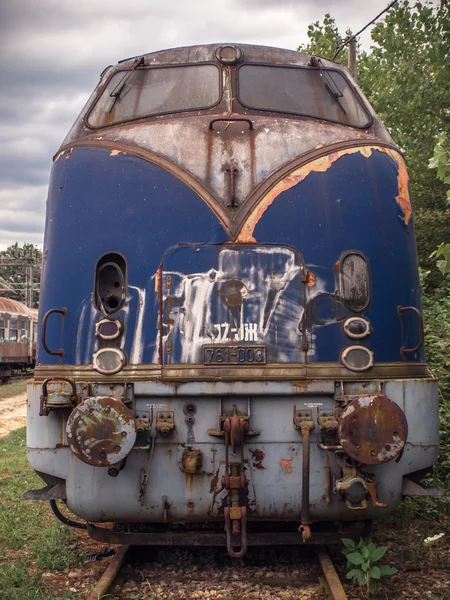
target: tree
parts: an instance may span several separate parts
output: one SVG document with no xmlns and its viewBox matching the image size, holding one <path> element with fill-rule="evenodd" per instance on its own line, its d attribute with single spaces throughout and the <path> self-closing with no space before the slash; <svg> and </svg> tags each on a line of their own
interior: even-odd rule
<svg viewBox="0 0 450 600">
<path fill-rule="evenodd" d="M 405 155 L 409 173 L 416 217 L 416 225 L 419 259 L 423 267 L 433 271 L 436 285 L 439 281 L 434 263 L 429 257 L 437 245 L 450 238 L 450 210 L 446 204 L 446 186 L 426 166 L 435 146 L 435 139 L 439 132 L 450 133 L 450 79 L 448 75 L 450 60 L 450 2 L 445 0 L 438 7 L 418 2 L 411 6 L 403 0 L 392 7 L 374 27 L 371 34 L 374 43 L 369 52 L 358 50 L 358 73 L 359 83 L 377 113 L 384 122 L 393 138 Z M 332 58 L 336 47 L 336 41 L 342 38 L 334 19 L 327 13 L 322 23 L 316 22 L 308 27 L 309 43 L 299 47 L 301 51 Z M 346 64 L 347 58 L 344 52 L 339 55 L 339 61 Z"/>
<path fill-rule="evenodd" d="M 328 12 L 324 18 L 323 23 L 317 21 L 308 26 L 308 33 L 309 43 L 298 46 L 298 51 L 309 54 L 330 59 L 334 56 L 338 46 L 341 42 L 343 38 L 339 31 L 334 18 L 333 19 Z M 336 60 L 340 63 L 347 65 L 348 57 L 348 52 L 346 47 L 340 53 Z M 347 29 L 344 37 L 351 35 L 351 31 Z"/>
<path fill-rule="evenodd" d="M 31 300 L 31 307 L 36 308 L 39 303 L 39 287 L 41 274 L 42 252 L 38 247 L 26 242 L 21 247 L 17 242 L 0 253 L 0 295 L 23 302 L 27 302 L 27 287 L 31 283 L 29 279 L 32 279 Z"/>
<path fill-rule="evenodd" d="M 443 208 L 445 204 L 445 186 L 426 167 L 429 158 L 433 153 L 435 139 L 439 132 L 448 132 L 450 128 L 450 112 L 449 108 L 450 88 L 449 66 L 450 62 L 450 2 L 444 0 L 438 8 L 417 2 L 412 6 L 404 0 L 392 7 L 383 20 L 376 24 L 372 31 L 372 39 L 375 43 L 370 52 L 363 55 L 358 68 L 361 85 L 378 114 L 385 123 L 395 141 L 405 153 L 411 180 L 411 187 L 416 209 Z"/>
</svg>

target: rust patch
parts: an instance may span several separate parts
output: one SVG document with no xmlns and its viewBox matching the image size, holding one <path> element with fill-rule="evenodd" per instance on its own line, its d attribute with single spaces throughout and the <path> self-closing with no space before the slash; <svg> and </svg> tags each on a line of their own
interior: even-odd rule
<svg viewBox="0 0 450 600">
<path fill-rule="evenodd" d="M 73 150 L 73 148 L 70 148 L 65 157 L 65 158 L 67 161 L 70 157 Z"/>
<path fill-rule="evenodd" d="M 126 154 L 126 152 L 120 150 L 114 149 L 110 152 L 110 156 L 116 156 L 120 154 Z"/>
<path fill-rule="evenodd" d="M 291 464 L 292 460 L 290 459 L 281 459 L 280 463 L 280 467 L 286 469 L 287 474 L 288 473 L 292 473 L 292 469 Z"/>
<path fill-rule="evenodd" d="M 251 451 L 254 461 L 252 465 L 255 468 L 260 470 L 265 469 L 264 464 L 263 466 L 262 462 L 265 456 L 265 452 L 259 449 L 251 450 Z"/>
<path fill-rule="evenodd" d="M 398 185 L 399 193 L 395 198 L 403 213 L 403 221 L 408 225 L 412 210 L 408 187 L 408 177 L 404 161 L 400 154 L 392 149 L 374 145 L 360 147 L 348 148 L 337 151 L 316 159 L 300 167 L 291 173 L 273 187 L 269 191 L 254 208 L 247 220 L 243 225 L 236 239 L 237 243 L 255 243 L 256 241 L 253 235 L 256 226 L 265 212 L 281 193 L 295 186 L 302 181 L 312 172 L 325 172 L 338 160 L 343 156 L 358 153 L 368 159 L 374 150 L 383 152 L 394 160 L 398 168 Z"/>
<path fill-rule="evenodd" d="M 315 274 L 311 271 L 308 270 L 306 273 L 305 280 L 306 285 L 309 287 L 316 285 L 316 278 Z"/>
<path fill-rule="evenodd" d="M 90 397 L 79 404 L 70 415 L 67 422 L 66 429 L 69 444 L 72 451 L 79 459 L 90 465 L 99 467 L 113 465 L 124 459 L 131 450 L 136 438 L 135 424 L 133 412 L 118 399 L 110 397 Z"/>
<path fill-rule="evenodd" d="M 361 463 L 373 465 L 385 463 L 398 457 L 404 448 L 408 433 L 408 428 L 405 415 L 399 406 L 384 395 L 375 395 L 359 396 L 348 405 L 342 413 L 339 422 L 338 435 L 340 443 L 349 456 Z"/>
<path fill-rule="evenodd" d="M 339 275 L 340 265 L 340 260 L 338 259 L 335 264 L 334 267 L 333 272 L 335 276 Z"/>
<path fill-rule="evenodd" d="M 296 381 L 293 381 L 291 382 L 293 386 L 294 387 L 303 388 L 307 388 L 308 386 L 308 381 L 304 380 L 300 380 Z"/>
<path fill-rule="evenodd" d="M 401 155 L 392 149 L 387 148 L 383 150 L 396 162 L 398 169 L 398 194 L 396 197 L 396 201 L 403 213 L 403 219 L 406 225 L 408 224 L 412 213 L 412 208 L 409 190 L 409 179 L 404 159 Z"/>
<path fill-rule="evenodd" d="M 65 151 L 64 149 L 63 151 L 62 151 L 56 155 L 55 159 L 54 160 L 55 164 L 57 162 L 60 157 L 64 155 Z"/>
</svg>

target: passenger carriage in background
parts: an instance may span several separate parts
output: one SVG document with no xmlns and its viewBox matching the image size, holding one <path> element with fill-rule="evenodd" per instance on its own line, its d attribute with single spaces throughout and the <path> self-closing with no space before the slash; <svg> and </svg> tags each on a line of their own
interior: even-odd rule
<svg viewBox="0 0 450 600">
<path fill-rule="evenodd" d="M 323 542 L 352 522 L 366 522 L 394 511 L 404 494 L 420 492 L 419 476 L 436 461 L 438 442 L 437 382 L 429 376 L 424 357 L 420 293 L 410 192 L 404 159 L 346 68 L 326 60 L 291 51 L 257 46 L 216 44 L 161 51 L 129 59 L 105 70 L 98 85 L 55 157 L 48 198 L 40 313 L 42 332 L 34 381 L 29 385 L 28 458 L 47 486 L 26 494 L 29 499 L 64 500 L 71 511 L 87 522 L 94 539 L 137 544 L 180 543 L 226 544 L 231 556 L 243 556 L 248 544 Z M 97 524 L 102 522 L 116 523 L 112 529 Z"/>
<path fill-rule="evenodd" d="M 27 306 L 17 301 L 6 298 L 0 297 L 0 382 L 7 382 L 11 377 L 14 370 L 23 370 L 34 367 L 36 356 L 37 328 L 37 310 L 28 308 Z"/>
</svg>

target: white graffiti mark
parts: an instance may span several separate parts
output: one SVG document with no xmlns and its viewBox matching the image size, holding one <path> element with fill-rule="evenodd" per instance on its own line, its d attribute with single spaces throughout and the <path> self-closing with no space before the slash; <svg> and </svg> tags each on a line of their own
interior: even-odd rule
<svg viewBox="0 0 450 600">
<path fill-rule="evenodd" d="M 289 352 L 298 352 L 300 334 L 299 325 L 304 313 L 301 276 L 303 267 L 295 250 L 285 247 L 266 246 L 234 249 L 225 247 L 217 252 L 217 267 L 204 272 L 185 274 L 175 271 L 163 270 L 162 280 L 163 284 L 162 339 L 163 347 L 169 339 L 170 347 L 181 346 L 181 356 L 174 360 L 186 363 L 198 362 L 202 345 L 210 343 L 241 341 L 276 344 L 285 359 L 289 360 Z M 165 286 L 168 280 L 170 284 L 169 289 Z"/>
<path fill-rule="evenodd" d="M 146 290 L 130 285 L 129 287 L 137 291 L 139 304 L 136 311 L 136 322 L 131 352 L 130 355 L 130 364 L 140 364 L 142 360 L 144 344 L 143 333 L 143 327 L 145 312 L 145 306 Z"/>
</svg>

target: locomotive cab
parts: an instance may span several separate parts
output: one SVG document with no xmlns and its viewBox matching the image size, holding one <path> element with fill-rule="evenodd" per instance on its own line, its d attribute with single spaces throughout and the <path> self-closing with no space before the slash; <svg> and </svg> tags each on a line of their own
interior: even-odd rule
<svg viewBox="0 0 450 600">
<path fill-rule="evenodd" d="M 28 458 L 47 486 L 26 496 L 35 499 L 63 499 L 96 539 L 135 544 L 198 543 L 227 546 L 231 556 L 243 556 L 249 543 L 315 543 L 337 539 L 336 521 L 346 527 L 390 513 L 416 485 L 413 480 L 436 461 L 438 441 L 437 382 L 429 376 L 423 351 L 423 329 L 411 199 L 404 159 L 347 69 L 330 61 L 292 51 L 256 46 L 217 44 L 161 51 L 129 59 L 107 69 L 55 157 L 48 198 L 40 313 L 42 331 L 34 380 L 29 386 Z"/>
</svg>

